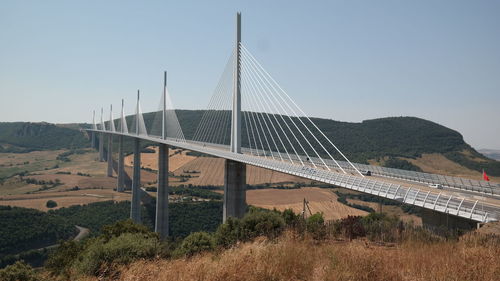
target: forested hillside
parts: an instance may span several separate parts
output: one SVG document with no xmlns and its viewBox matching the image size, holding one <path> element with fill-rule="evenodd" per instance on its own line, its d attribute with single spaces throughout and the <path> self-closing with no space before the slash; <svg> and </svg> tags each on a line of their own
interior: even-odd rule
<svg viewBox="0 0 500 281">
<path fill-rule="evenodd" d="M 103 226 L 127 219 L 130 214 L 130 201 L 117 202 L 105 201 L 83 205 L 79 205 L 43 212 L 33 209 L 4 206 L 0 206 L 0 268 L 14 262 L 19 259 L 15 254 L 20 254 L 26 261 L 39 266 L 46 257 L 47 252 L 30 251 L 28 250 L 40 248 L 55 244 L 60 240 L 70 238 L 76 234 L 76 225 L 88 228 L 92 237 L 100 234 Z M 170 203 L 169 207 L 170 235 L 175 238 L 181 238 L 197 231 L 215 231 L 217 227 L 222 221 L 222 201 L 209 201 L 207 202 L 177 203 Z M 152 230 L 155 219 L 155 202 L 149 205 L 143 205 L 142 212 L 142 223 Z"/>
<path fill-rule="evenodd" d="M 4 255 L 18 253 L 26 250 L 48 246 L 54 244 L 61 239 L 67 239 L 76 232 L 75 226 L 67 218 L 51 213 L 47 213 L 33 209 L 20 208 L 18 207 L 0 206 L 0 258 Z"/>
<path fill-rule="evenodd" d="M 37 150 L 39 150 L 73 149 L 87 147 L 89 146 L 88 140 L 84 137 L 84 133 L 80 132 L 79 130 L 61 127 L 48 123 L 14 122 L 12 123 L 0 122 L 0 152 L 27 152 Z"/>
<path fill-rule="evenodd" d="M 398 157 L 415 158 L 427 153 L 439 153 L 467 168 L 479 171 L 484 169 L 494 176 L 500 176 L 500 162 L 484 157 L 464 141 L 460 133 L 430 121 L 413 117 L 390 117 L 363 121 L 359 123 L 350 123 L 318 118 L 312 118 L 313 122 L 338 146 L 351 161 L 365 163 L 371 159 L 377 159 L 385 157 L 394 158 Z M 85 138 L 83 133 L 73 129 L 74 125 L 67 127 L 43 123 L 0 123 L 0 151 L 22 151 L 67 148 L 77 148 L 89 145 L 89 141 Z M 176 110 L 177 115 L 186 139 L 192 139 L 203 116 L 205 110 Z M 149 134 L 158 131 L 158 114 L 152 113 L 145 113 L 144 118 Z M 132 141 L 125 139 L 125 149 L 128 153 L 132 153 Z M 130 129 L 134 127 L 133 116 L 127 116 L 127 122 Z M 276 121 L 272 116 L 259 116 L 271 123 Z M 214 139 L 210 132 L 205 132 L 205 140 Z M 248 137 L 243 137 L 242 145 L 248 147 Z M 412 166 L 408 162 L 398 164 L 400 168 Z M 242 135 L 246 136 L 246 125 L 242 123 Z M 225 142 L 229 143 L 229 132 L 225 133 Z M 144 147 L 152 144 L 145 141 L 141 143 Z M 296 118 L 292 118 L 297 124 L 302 123 Z M 90 124 L 81 124 L 82 127 L 88 128 Z M 118 128 L 119 123 L 116 119 L 114 125 Z M 316 145 L 316 150 L 321 151 L 320 146 Z M 398 161 L 389 161 L 389 165 Z M 291 122 L 288 118 L 284 118 L 287 122 Z M 229 114 L 227 111 L 219 114 Z M 216 133 L 221 136 L 221 130 Z M 333 156 L 337 158 L 342 158 L 338 155 Z M 312 149 L 308 152 L 313 154 Z"/>
</svg>

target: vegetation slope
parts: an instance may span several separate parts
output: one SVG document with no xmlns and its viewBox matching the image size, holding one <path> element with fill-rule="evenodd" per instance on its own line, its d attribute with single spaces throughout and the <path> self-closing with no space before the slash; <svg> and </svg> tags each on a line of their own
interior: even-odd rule
<svg viewBox="0 0 500 281">
<path fill-rule="evenodd" d="M 74 149 L 88 147 L 89 145 L 88 141 L 84 137 L 84 133 L 78 130 L 57 126 L 53 124 L 43 122 L 39 123 L 23 122 L 14 122 L 10 123 L 4 122 L 0 122 L 0 152 L 14 152 L 21 153 L 38 150 Z"/>
<path fill-rule="evenodd" d="M 380 213 L 373 213 L 365 217 L 348 217 L 325 224 L 320 212 L 305 219 L 289 210 L 283 212 L 269 211 L 253 208 L 241 219 L 231 219 L 219 226 L 215 232 L 195 232 L 181 240 L 160 241 L 156 233 L 150 232 L 146 227 L 134 224 L 130 221 L 124 221 L 104 227 L 101 235 L 81 242 L 67 241 L 50 256 L 43 271 L 38 274 L 21 262 L 0 270 L 0 276 L 14 277 L 21 274 L 35 278 L 22 280 L 242 280 L 470 280 L 497 280 L 500 269 L 497 265 L 500 261 L 500 236 L 471 233 L 460 236 L 453 232 L 443 232 L 443 236 L 438 236 L 422 228 L 403 223 L 396 218 Z"/>
</svg>

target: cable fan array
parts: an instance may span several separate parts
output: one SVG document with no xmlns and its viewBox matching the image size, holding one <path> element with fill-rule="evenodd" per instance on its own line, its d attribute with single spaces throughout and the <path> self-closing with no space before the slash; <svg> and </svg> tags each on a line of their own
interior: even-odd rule
<svg viewBox="0 0 500 281">
<path fill-rule="evenodd" d="M 338 148 L 298 106 L 262 66 L 245 46 L 240 44 L 240 65 L 242 122 L 242 151 L 247 154 L 300 165 L 330 170 L 334 169 L 346 173 L 345 168 L 340 165 L 336 159 L 343 159 L 349 163 L 349 168 L 361 174 L 356 168 Z M 235 56 L 234 51 L 229 58 L 214 93 L 193 137 L 193 141 L 227 149 L 230 144 L 231 126 L 231 111 L 232 99 Z"/>
<path fill-rule="evenodd" d="M 103 109 L 101 109 L 101 117 L 99 127 L 95 122 L 95 117 L 93 120 L 93 127 L 97 129 L 128 134 L 128 133 L 136 135 L 170 139 L 179 142 L 185 142 L 185 138 L 176 114 L 174 107 L 167 89 L 165 87 L 165 94 L 161 95 L 159 110 L 145 114 L 148 120 L 145 120 L 140 103 L 140 93 L 137 94 L 137 101 L 135 115 L 127 117 L 124 110 L 124 102 L 122 99 L 122 104 L 121 115 L 119 119 L 113 119 L 112 105 L 110 109 L 110 120 L 105 122 L 103 119 Z M 127 126 L 127 119 L 131 120 L 131 126 Z M 118 130 L 116 130 L 116 122 L 118 125 Z M 149 124 L 149 131 L 146 124 Z"/>
<path fill-rule="evenodd" d="M 165 88 L 165 94 L 162 94 L 158 108 L 158 110 L 153 113 L 153 119 L 151 128 L 148 135 L 156 137 L 170 139 L 177 141 L 185 142 L 185 138 L 172 102 L 167 88 Z M 165 123 L 164 127 L 161 126 Z M 165 108 L 165 111 L 162 110 Z"/>
</svg>

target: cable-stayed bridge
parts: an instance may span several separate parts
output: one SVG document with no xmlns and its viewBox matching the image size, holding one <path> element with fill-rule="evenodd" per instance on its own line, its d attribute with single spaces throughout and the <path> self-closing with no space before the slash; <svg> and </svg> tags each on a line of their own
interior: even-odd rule
<svg viewBox="0 0 500 281">
<path fill-rule="evenodd" d="M 154 111 L 153 121 L 146 124 L 140 104 L 140 96 L 138 91 L 135 114 L 128 125 L 122 99 L 121 117 L 115 119 L 110 106 L 109 119 L 105 123 L 102 108 L 100 122 L 96 123 L 94 111 L 93 128 L 88 130 L 93 146 L 99 149 L 101 161 L 108 161 L 108 176 L 113 175 L 112 138 L 118 138 L 118 163 L 117 191 L 123 191 L 125 178 L 123 142 L 124 138 L 132 138 L 134 142 L 134 165 L 132 181 L 132 197 L 131 218 L 140 222 L 140 143 L 145 140 L 159 145 L 158 165 L 156 230 L 164 238 L 168 233 L 168 147 L 175 147 L 198 152 L 225 159 L 224 178 L 224 220 L 228 217 L 242 217 L 246 209 L 245 191 L 246 187 L 246 164 L 362 192 L 406 203 L 451 216 L 481 223 L 498 220 L 500 212 L 500 186 L 486 182 L 352 163 L 335 143 L 333 138 L 327 135 L 310 119 L 262 66 L 259 62 L 241 42 L 241 15 L 237 14 L 236 43 L 210 101 L 194 133 L 187 140 L 168 91 L 166 72 L 158 110 Z M 447 187 L 447 191 L 429 188 L 427 184 L 438 184 Z M 104 159 L 104 138 L 108 138 L 107 159 Z"/>
</svg>

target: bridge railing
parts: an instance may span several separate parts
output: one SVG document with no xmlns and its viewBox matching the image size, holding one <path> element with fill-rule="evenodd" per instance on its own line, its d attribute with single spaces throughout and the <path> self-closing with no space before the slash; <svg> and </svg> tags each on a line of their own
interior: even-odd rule
<svg viewBox="0 0 500 281">
<path fill-rule="evenodd" d="M 372 174 L 390 178 L 401 179 L 426 184 L 440 184 L 447 187 L 470 191 L 492 195 L 500 196 L 500 184 L 493 183 L 485 181 L 475 180 L 428 173 L 404 170 L 356 163 L 351 163 L 360 171 L 365 172 L 370 171 Z M 337 163 L 345 170 L 353 172 L 356 170 L 346 161 L 337 160 Z M 320 158 L 312 157 L 308 159 L 307 164 L 313 163 L 317 166 L 320 167 L 324 165 Z M 323 159 L 331 169 L 336 169 L 337 167 L 336 163 L 329 159 Z M 297 160 L 297 156 L 293 155 L 289 155 L 293 160 Z M 249 153 L 250 149 L 244 149 L 244 151 Z M 283 157 L 286 156 L 281 153 Z"/>
<path fill-rule="evenodd" d="M 500 185 L 498 184 L 482 181 L 441 175 L 412 171 L 408 171 L 399 169 L 376 166 L 372 165 L 358 164 L 356 162 L 355 166 L 360 170 L 365 172 L 370 171 L 374 174 L 386 177 L 402 179 L 427 184 L 440 184 L 447 187 L 476 192 L 500 196 Z M 344 169 L 350 169 L 350 165 L 345 162 L 340 162 Z"/>
<path fill-rule="evenodd" d="M 126 134 L 112 132 L 113 134 L 124 135 L 167 144 L 186 149 L 200 152 L 223 158 L 237 161 L 255 166 L 285 173 L 358 191 L 374 195 L 441 212 L 469 219 L 480 222 L 497 221 L 497 214 L 488 213 L 477 206 L 478 202 L 443 194 L 395 184 L 375 180 L 368 177 L 362 177 L 307 166 L 292 164 L 290 162 L 278 161 L 267 158 L 245 154 L 232 153 L 223 146 L 213 146 L 209 144 L 202 144 L 190 141 L 181 141 L 170 139 L 165 140 L 154 137 L 150 137 L 142 135 Z"/>
<path fill-rule="evenodd" d="M 440 184 L 447 187 L 497 196 L 500 196 L 500 184 L 493 183 L 486 181 L 468 179 L 421 172 L 404 170 L 400 169 L 355 163 L 352 163 L 357 169 L 365 173 L 369 170 L 373 175 L 377 175 L 390 178 L 401 179 L 426 184 Z M 337 160 L 337 162 L 345 171 L 355 172 L 354 168 L 346 161 Z M 324 165 L 320 158 L 312 157 L 307 160 L 306 164 L 310 164 L 314 163 L 316 166 L 321 167 Z M 336 163 L 329 159 L 323 159 L 330 168 L 335 170 L 337 167 Z M 281 152 L 282 157 L 290 157 L 294 160 L 298 160 L 297 155 L 285 155 Z M 245 152 L 250 153 L 250 149 L 241 149 Z M 281 154 L 276 152 L 272 152 L 275 154 Z"/>
</svg>

